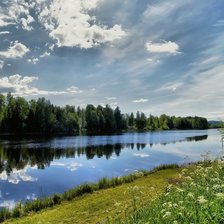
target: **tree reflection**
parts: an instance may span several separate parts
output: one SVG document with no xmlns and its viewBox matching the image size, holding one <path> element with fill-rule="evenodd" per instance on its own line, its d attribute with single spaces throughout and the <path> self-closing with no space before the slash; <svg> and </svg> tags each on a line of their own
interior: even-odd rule
<svg viewBox="0 0 224 224">
<path fill-rule="evenodd" d="M 132 149 L 142 150 L 148 145 L 144 143 L 136 143 L 138 144 L 129 143 L 127 144 L 117 144 L 111 145 L 111 144 L 92 146 L 74 148 L 76 147 L 68 148 L 56 148 L 50 147 L 46 148 L 42 148 L 40 143 L 40 148 L 27 148 L 23 145 L 21 146 L 14 144 L 0 144 L 0 174 L 4 171 L 9 175 L 14 169 L 19 170 L 23 169 L 28 165 L 32 167 L 37 166 L 38 169 L 43 169 L 46 167 L 50 166 L 51 162 L 57 159 L 64 158 L 73 158 L 82 156 L 86 156 L 87 161 L 95 157 L 100 158 L 104 157 L 109 160 L 114 153 L 119 158 L 122 149 L 127 149 L 134 150 Z M 202 136 L 197 136 L 188 138 L 177 142 L 188 141 L 199 141 L 207 139 L 207 135 Z M 148 144 L 151 148 L 154 144 Z"/>
</svg>

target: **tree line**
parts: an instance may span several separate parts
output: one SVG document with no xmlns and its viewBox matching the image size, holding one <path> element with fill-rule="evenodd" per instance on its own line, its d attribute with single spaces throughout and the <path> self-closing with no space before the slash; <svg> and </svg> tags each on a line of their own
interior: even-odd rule
<svg viewBox="0 0 224 224">
<path fill-rule="evenodd" d="M 161 130 L 184 129 L 205 129 L 209 127 L 207 119 L 202 117 L 184 117 L 168 116 L 164 114 L 160 116 L 152 116 L 154 115 L 147 116 L 142 112 L 122 114 L 118 106 L 113 110 L 108 104 L 104 107 L 100 105 L 96 107 L 90 104 L 83 108 L 68 105 L 64 107 L 53 105 L 50 101 L 43 98 L 28 101 L 21 97 L 14 97 L 9 93 L 6 97 L 0 93 L 0 133 L 13 133 L 17 134 L 32 133 L 37 133 L 46 135 L 59 134 L 74 134 L 86 132 L 89 133 L 99 133 L 118 132 L 124 130 Z"/>
</svg>

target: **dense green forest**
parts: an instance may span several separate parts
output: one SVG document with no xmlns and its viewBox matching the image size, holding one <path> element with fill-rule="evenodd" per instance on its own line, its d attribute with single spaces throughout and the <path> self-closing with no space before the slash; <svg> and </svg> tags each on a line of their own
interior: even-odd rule
<svg viewBox="0 0 224 224">
<path fill-rule="evenodd" d="M 9 93 L 6 97 L 0 94 L 0 133 L 11 133 L 20 134 L 27 133 L 56 134 L 72 134 L 85 132 L 90 133 L 98 133 L 115 132 L 125 130 L 155 130 L 162 129 L 160 130 L 181 129 L 204 129 L 208 128 L 208 123 L 206 118 L 198 117 L 182 117 L 168 116 L 164 114 L 158 117 L 151 115 L 147 117 L 144 113 L 140 112 L 127 114 L 122 114 L 118 106 L 113 110 L 108 104 L 104 107 L 100 105 L 96 107 L 92 105 L 87 105 L 85 109 L 79 107 L 71 106 L 60 107 L 52 104 L 49 100 L 42 98 L 35 100 L 28 101 L 21 97 L 14 97 Z"/>
</svg>

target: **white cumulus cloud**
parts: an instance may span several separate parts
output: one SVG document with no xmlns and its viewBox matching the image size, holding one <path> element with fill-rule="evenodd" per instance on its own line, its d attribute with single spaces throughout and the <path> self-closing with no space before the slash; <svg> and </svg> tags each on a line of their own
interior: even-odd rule
<svg viewBox="0 0 224 224">
<path fill-rule="evenodd" d="M 79 0 L 67 0 L 63 1 L 59 0 L 54 0 L 48 5 L 45 3 L 44 5 L 42 1 L 39 4 L 40 13 L 38 18 L 41 23 L 49 33 L 49 36 L 54 39 L 59 47 L 65 46 L 70 47 L 78 47 L 87 49 L 107 42 L 111 42 L 117 39 L 124 37 L 126 33 L 119 24 L 115 24 L 114 26 L 110 27 L 96 23 L 96 19 L 93 15 L 92 17 L 89 12 L 97 8 L 102 0 L 85 1 Z"/>
<path fill-rule="evenodd" d="M 36 63 L 40 60 L 37 58 L 30 58 L 32 59 L 28 59 L 27 62 L 33 64 L 38 64 Z"/>
<path fill-rule="evenodd" d="M 50 56 L 51 53 L 46 51 L 47 52 L 44 52 L 41 56 L 40 54 L 40 58 L 42 58 Z"/>
<path fill-rule="evenodd" d="M 2 31 L 1 30 L 0 35 L 6 35 L 11 33 L 8 31 Z"/>
<path fill-rule="evenodd" d="M 0 27 L 11 25 L 19 25 L 23 28 L 21 29 L 27 30 L 29 31 L 33 29 L 33 28 L 30 24 L 35 21 L 33 17 L 30 14 L 30 8 L 31 10 L 34 6 L 34 3 L 30 3 L 29 5 L 28 1 L 24 0 L 9 0 L 11 1 L 6 1 L 7 5 L 7 9 L 2 7 L 1 9 L 0 7 Z"/>
<path fill-rule="evenodd" d="M 17 41 L 13 42 L 12 42 L 8 49 L 5 51 L 0 51 L 0 57 L 9 58 L 22 58 L 28 51 L 29 53 L 29 50 L 24 44 L 20 43 Z"/>
<path fill-rule="evenodd" d="M 0 68 L 1 70 L 4 66 L 4 61 L 2 60 L 0 60 Z"/>
<path fill-rule="evenodd" d="M 83 91 L 79 89 L 79 88 L 75 86 L 70 86 L 72 87 L 67 88 L 67 91 L 71 93 L 82 93 Z"/>
<path fill-rule="evenodd" d="M 131 101 L 134 103 L 143 103 L 148 102 L 148 99 L 141 98 L 141 99 Z"/>
<path fill-rule="evenodd" d="M 147 51 L 151 52 L 152 53 L 164 53 L 173 54 L 175 55 L 181 52 L 177 51 L 179 50 L 179 46 L 178 44 L 174 42 L 168 41 L 169 42 L 157 43 L 147 42 L 145 45 Z"/>
<path fill-rule="evenodd" d="M 33 30 L 33 27 L 29 25 L 31 24 L 31 23 L 35 21 L 33 17 L 28 14 L 27 17 L 28 18 L 22 18 L 20 19 L 22 26 L 23 29 L 28 31 Z"/>
<path fill-rule="evenodd" d="M 2 27 L 6 26 L 10 24 L 11 24 L 13 23 L 9 21 L 10 19 L 10 17 L 4 14 L 3 15 L 1 11 L 0 10 L 1 15 L 0 13 L 0 27 Z"/>
<path fill-rule="evenodd" d="M 18 74 L 16 74 L 8 77 L 7 76 L 0 78 L 0 92 L 5 93 L 10 92 L 14 95 L 17 96 L 29 96 L 48 95 L 54 95 L 73 94 L 82 93 L 83 91 L 78 88 L 79 87 L 72 86 L 66 89 L 67 90 L 58 91 L 54 91 L 42 90 L 32 86 L 33 81 L 38 80 L 38 77 L 34 76 L 22 76 Z"/>
</svg>

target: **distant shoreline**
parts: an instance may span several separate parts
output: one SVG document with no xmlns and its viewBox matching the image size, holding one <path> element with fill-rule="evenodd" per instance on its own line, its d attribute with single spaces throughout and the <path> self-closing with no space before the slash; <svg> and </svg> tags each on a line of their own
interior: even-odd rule
<svg viewBox="0 0 224 224">
<path fill-rule="evenodd" d="M 177 131 L 188 131 L 186 130 L 193 131 L 207 130 L 211 130 L 213 129 L 217 130 L 220 128 L 208 128 L 204 129 L 175 129 L 165 130 L 161 129 L 151 130 L 132 130 L 134 129 L 120 131 L 110 132 L 88 132 L 84 131 L 80 133 L 69 134 L 67 133 L 58 133 L 52 134 L 36 132 L 24 133 L 0 133 L 0 137 L 6 137 L 4 138 L 11 137 L 34 137 L 47 138 L 58 137 L 77 136 L 94 136 L 113 135 L 120 135 L 124 133 L 137 133 L 156 132 Z"/>
</svg>

